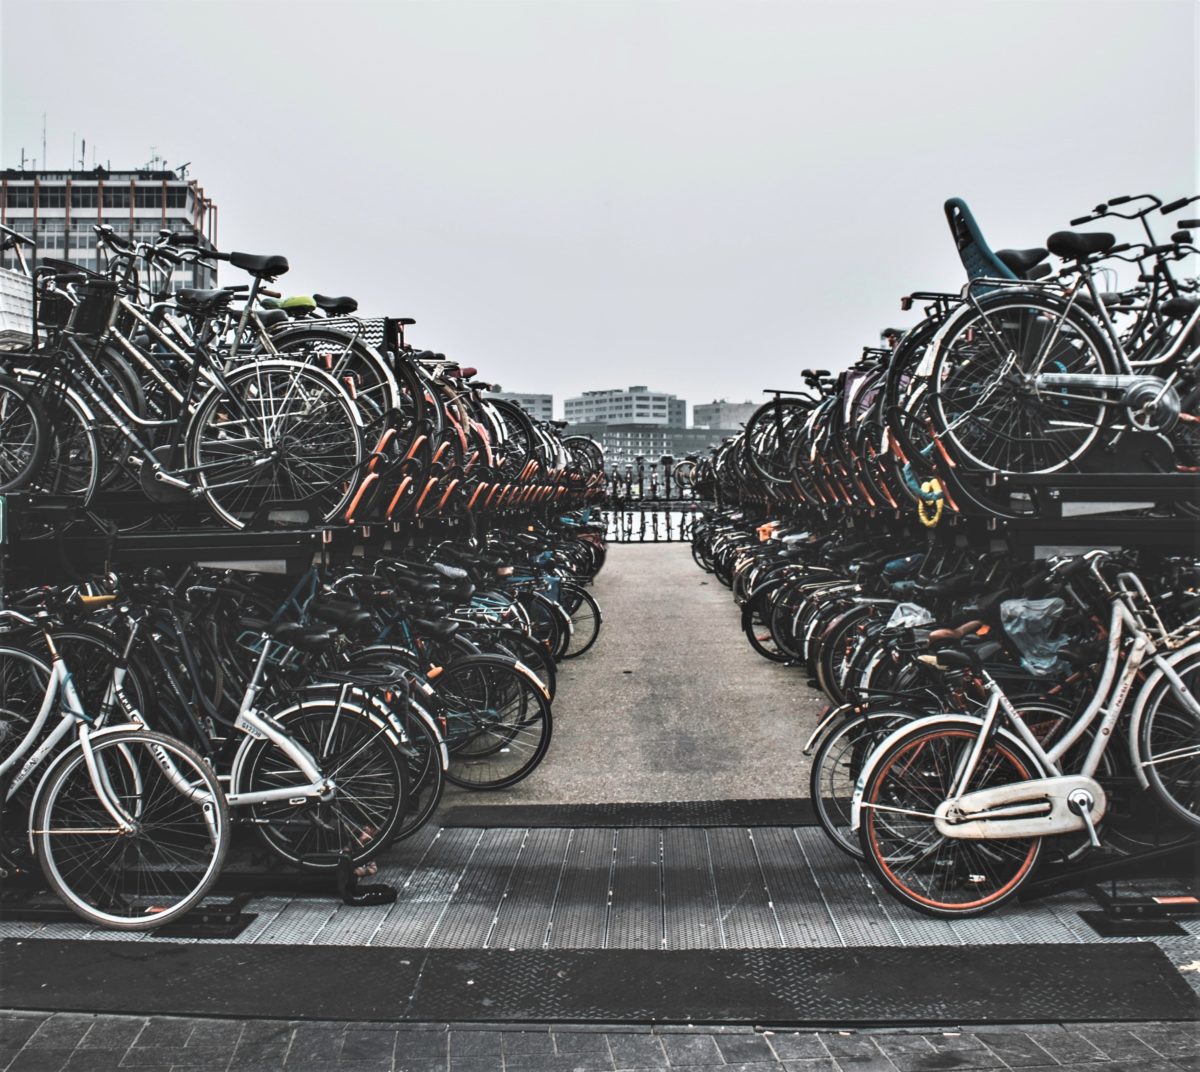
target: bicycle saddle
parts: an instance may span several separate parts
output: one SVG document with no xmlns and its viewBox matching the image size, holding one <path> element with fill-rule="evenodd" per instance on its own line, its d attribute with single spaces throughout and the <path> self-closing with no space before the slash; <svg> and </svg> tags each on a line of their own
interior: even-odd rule
<svg viewBox="0 0 1200 1072">
<path fill-rule="evenodd" d="M 245 271 L 250 275 L 260 278 L 277 277 L 286 273 L 289 269 L 287 258 L 281 255 L 257 255 L 241 252 L 233 252 L 228 255 L 229 263 Z"/>
<path fill-rule="evenodd" d="M 1060 258 L 1069 259 L 1083 259 L 1091 255 L 1104 252 L 1112 248 L 1117 240 L 1113 234 L 1101 232 L 1093 232 L 1087 233 L 1067 231 L 1053 233 L 1048 239 L 1046 244 L 1049 251 Z"/>
<path fill-rule="evenodd" d="M 316 628 L 293 622 L 279 622 L 268 626 L 267 631 L 271 637 L 281 643 L 299 650 L 313 653 L 325 650 L 334 642 L 338 634 L 338 630 Z"/>
<path fill-rule="evenodd" d="M 1044 248 L 1032 248 L 1023 250 L 1005 249 L 996 251 L 996 257 L 1017 274 L 1023 274 L 1046 259 L 1048 255 L 1048 250 Z"/>
<path fill-rule="evenodd" d="M 358 310 L 358 304 L 355 298 L 346 296 L 332 297 L 315 293 L 312 298 L 316 305 L 327 313 L 330 317 L 348 315 Z"/>
<path fill-rule="evenodd" d="M 222 289 L 209 289 L 181 288 L 175 292 L 175 300 L 182 307 L 188 307 L 197 311 L 209 308 L 216 308 L 229 302 L 233 296 L 232 292 Z"/>
<path fill-rule="evenodd" d="M 355 604 L 338 603 L 321 601 L 313 601 L 308 608 L 311 614 L 322 621 L 329 622 L 344 630 L 355 630 L 371 622 L 372 614 Z"/>
<path fill-rule="evenodd" d="M 410 622 L 413 628 L 420 634 L 429 636 L 439 640 L 446 640 L 454 636 L 460 628 L 460 623 L 452 621 L 437 621 L 419 618 L 413 618 Z"/>
<path fill-rule="evenodd" d="M 948 648 L 938 651 L 936 657 L 938 664 L 946 669 L 964 669 L 978 666 L 992 660 L 1003 651 L 1003 645 L 997 642 L 991 641 L 967 648 Z"/>
</svg>

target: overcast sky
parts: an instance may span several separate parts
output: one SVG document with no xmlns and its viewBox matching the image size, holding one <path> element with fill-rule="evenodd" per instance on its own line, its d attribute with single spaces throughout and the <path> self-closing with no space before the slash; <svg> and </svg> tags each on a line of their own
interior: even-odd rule
<svg viewBox="0 0 1200 1072">
<path fill-rule="evenodd" d="M 947 196 L 966 197 L 994 247 L 1034 245 L 1103 198 L 1152 190 L 1170 198 L 1197 191 L 1197 6 L 1190 0 L 945 0 L 919 3 L 597 0 L 404 2 L 207 0 L 2 0 L 2 164 L 15 167 L 22 151 L 53 168 L 67 167 L 74 133 L 115 169 L 144 165 L 155 146 L 169 166 L 185 162 L 220 207 L 221 247 L 289 256 L 288 291 L 354 294 L 366 311 L 416 317 L 410 340 L 476 366 L 508 388 L 556 394 L 642 382 L 696 401 L 757 398 L 762 387 L 797 386 L 800 367 L 844 367 L 884 326 L 912 321 L 898 310 L 898 296 L 915 288 L 958 288 L 963 276 L 941 210 Z M 47 113 L 47 159 L 42 161 L 42 112 Z"/>
</svg>

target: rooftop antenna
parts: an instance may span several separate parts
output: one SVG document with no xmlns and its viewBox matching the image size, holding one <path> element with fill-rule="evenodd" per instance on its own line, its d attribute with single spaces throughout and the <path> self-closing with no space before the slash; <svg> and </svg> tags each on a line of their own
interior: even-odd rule
<svg viewBox="0 0 1200 1072">
<path fill-rule="evenodd" d="M 178 172 L 180 180 L 186 180 L 187 175 L 187 171 L 190 165 L 190 161 L 189 161 L 177 166 L 175 170 Z"/>
<path fill-rule="evenodd" d="M 24 148 L 22 146 L 21 153 L 21 157 L 20 168 L 23 173 L 25 170 L 26 153 Z"/>
<path fill-rule="evenodd" d="M 79 163 L 81 172 L 86 166 L 86 138 L 81 139 L 81 146 Z"/>
</svg>

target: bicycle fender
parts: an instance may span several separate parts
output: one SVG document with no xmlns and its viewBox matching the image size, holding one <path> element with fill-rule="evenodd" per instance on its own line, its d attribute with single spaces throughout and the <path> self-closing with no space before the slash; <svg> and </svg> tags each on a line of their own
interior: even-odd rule
<svg viewBox="0 0 1200 1072">
<path fill-rule="evenodd" d="M 851 807 L 851 830 L 858 831 L 860 823 L 863 794 L 884 752 L 903 736 L 933 725 L 950 726 L 978 731 L 984 726 L 984 720 L 975 716 L 938 714 L 918 719 L 899 727 L 877 746 L 868 758 L 855 784 Z M 1029 751 L 1026 745 L 1010 731 L 1000 727 L 995 732 L 1009 745 L 1017 749 L 1040 774 L 1048 775 L 1054 773 L 1044 769 L 1042 765 Z"/>
</svg>

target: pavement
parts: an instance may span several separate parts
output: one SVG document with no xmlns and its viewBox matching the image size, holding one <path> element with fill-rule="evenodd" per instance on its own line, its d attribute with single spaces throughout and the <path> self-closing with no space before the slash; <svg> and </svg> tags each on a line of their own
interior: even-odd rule
<svg viewBox="0 0 1200 1072">
<path fill-rule="evenodd" d="M 808 762 L 799 751 L 825 700 L 807 685 L 804 671 L 768 662 L 753 652 L 741 633 L 739 611 L 726 588 L 696 565 L 686 544 L 611 544 L 606 565 L 593 586 L 605 620 L 595 646 L 583 656 L 560 665 L 551 751 L 536 772 L 520 784 L 498 794 L 447 793 L 446 803 L 520 804 L 770 799 L 808 797 Z"/>
<path fill-rule="evenodd" d="M 1066 1026 L 1057 1024 L 872 1032 L 780 1032 L 679 1027 L 656 1028 L 470 1027 L 433 1025 L 125 1017 L 72 1014 L 0 1013 L 0 1068 L 8 1072 L 256 1072 L 645 1072 L 652 1069 L 702 1072 L 939 1072 L 943 1070 L 1021 1070 L 1025 1072 L 1190 1072 L 1200 1068 L 1200 1034 L 1194 1025 L 1154 1023 Z"/>
</svg>

